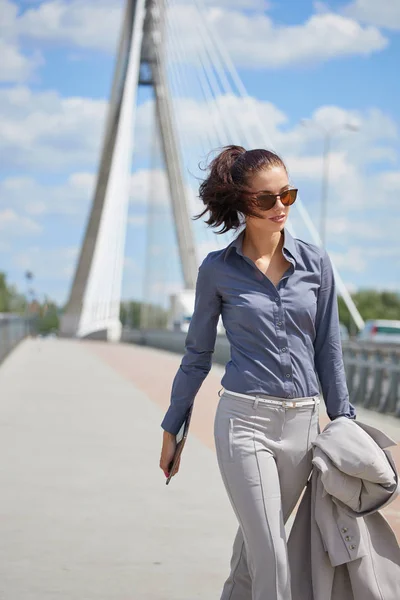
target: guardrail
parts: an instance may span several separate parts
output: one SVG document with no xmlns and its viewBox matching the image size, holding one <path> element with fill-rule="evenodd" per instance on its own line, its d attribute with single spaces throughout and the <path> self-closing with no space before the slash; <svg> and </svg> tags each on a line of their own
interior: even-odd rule
<svg viewBox="0 0 400 600">
<path fill-rule="evenodd" d="M 342 346 L 348 388 L 351 402 L 367 408 L 394 415 L 400 418 L 400 346 L 365 342 L 343 341 Z M 185 347 L 186 333 L 164 330 L 137 330 L 123 329 L 121 341 L 139 344 L 183 354 Z M 225 365 L 230 359 L 230 350 L 229 343 L 225 335 L 217 335 L 213 359 L 218 364 Z"/>
<path fill-rule="evenodd" d="M 31 323 L 29 319 L 16 315 L 6 313 L 2 313 L 0 316 L 0 364 L 15 346 L 31 332 Z"/>
<path fill-rule="evenodd" d="M 391 414 L 400 417 L 400 345 L 386 345 L 374 343 L 365 343 L 345 342 L 343 346 L 343 354 L 348 388 L 351 401 L 364 407 Z"/>
</svg>

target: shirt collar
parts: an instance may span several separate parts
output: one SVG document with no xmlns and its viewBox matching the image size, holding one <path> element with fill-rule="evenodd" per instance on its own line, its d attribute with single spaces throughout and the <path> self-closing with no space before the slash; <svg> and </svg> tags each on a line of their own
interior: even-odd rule
<svg viewBox="0 0 400 600">
<path fill-rule="evenodd" d="M 283 252 L 284 254 L 289 253 L 296 263 L 297 262 L 298 256 L 295 241 L 290 233 L 287 228 L 284 228 L 282 234 L 284 237 Z M 243 256 L 242 247 L 245 229 L 245 227 L 238 236 L 226 247 L 224 259 L 226 260 L 232 249 L 236 249 L 236 251 L 239 255 Z"/>
</svg>

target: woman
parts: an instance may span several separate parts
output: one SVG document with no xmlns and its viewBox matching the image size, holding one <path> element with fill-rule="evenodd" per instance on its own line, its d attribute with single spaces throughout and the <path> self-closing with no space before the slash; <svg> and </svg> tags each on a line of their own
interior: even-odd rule
<svg viewBox="0 0 400 600">
<path fill-rule="evenodd" d="M 231 348 L 231 356 L 221 383 L 224 389 L 216 411 L 214 432 L 218 462 L 224 484 L 239 523 L 231 561 L 231 572 L 224 586 L 221 600 L 292 600 L 284 524 L 295 506 L 311 472 L 312 443 L 318 433 L 319 378 L 328 415 L 331 420 L 339 416 L 355 418 L 355 409 L 349 402 L 342 356 L 336 292 L 332 267 L 326 251 L 312 244 L 293 238 L 285 227 L 291 204 L 295 203 L 297 192 L 289 183 L 287 170 L 282 160 L 275 154 L 266 150 L 245 151 L 242 147 L 228 146 L 211 162 L 209 176 L 200 186 L 200 195 L 206 207 L 201 216 L 209 212 L 208 224 L 226 231 L 238 228 L 245 220 L 245 228 L 233 242 L 221 251 L 211 252 L 200 266 L 196 288 L 195 309 L 186 340 L 186 352 L 173 383 L 170 406 L 162 423 L 164 435 L 160 464 L 166 475 L 176 444 L 175 438 L 202 383 L 210 370 L 218 320 L 221 314 Z"/>
</svg>

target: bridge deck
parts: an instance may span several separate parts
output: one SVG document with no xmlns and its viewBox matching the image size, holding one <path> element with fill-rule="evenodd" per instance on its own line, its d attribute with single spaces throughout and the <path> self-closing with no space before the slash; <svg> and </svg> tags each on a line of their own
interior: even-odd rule
<svg viewBox="0 0 400 600">
<path fill-rule="evenodd" d="M 228 571 L 231 547 L 236 528 L 236 522 L 221 482 L 214 453 L 212 426 L 222 368 L 215 367 L 203 385 L 196 402 L 191 436 L 186 449 L 180 473 L 167 488 L 158 465 L 161 437 L 160 421 L 168 404 L 172 378 L 179 364 L 181 356 L 134 346 L 52 340 L 27 340 L 19 346 L 0 368 L 0 458 L 0 597 L 11 600 L 73 600 L 110 599 L 182 600 L 217 598 Z M 376 425 L 400 441 L 399 420 L 359 409 L 359 419 Z M 400 539 L 400 502 L 396 501 L 385 512 Z M 392 452 L 400 468 L 400 454 L 398 445 Z M 321 426 L 326 422 L 325 414 L 321 414 Z"/>
</svg>

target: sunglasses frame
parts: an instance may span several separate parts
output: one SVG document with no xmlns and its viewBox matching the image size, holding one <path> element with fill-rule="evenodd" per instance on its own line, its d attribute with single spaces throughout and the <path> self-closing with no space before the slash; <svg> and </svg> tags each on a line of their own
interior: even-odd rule
<svg viewBox="0 0 400 600">
<path fill-rule="evenodd" d="M 289 206 L 293 205 L 297 198 L 298 188 L 289 188 L 280 194 L 269 194 L 271 193 L 261 191 L 254 195 L 257 203 L 257 206 L 263 210 L 271 210 L 275 206 L 278 196 L 284 206 Z M 266 207 L 259 203 L 258 199 L 262 196 L 272 198 L 275 200 L 270 207 Z M 282 200 L 282 196 L 284 196 L 290 192 L 295 192 L 295 196 L 292 202 L 288 202 L 286 203 Z"/>
</svg>

